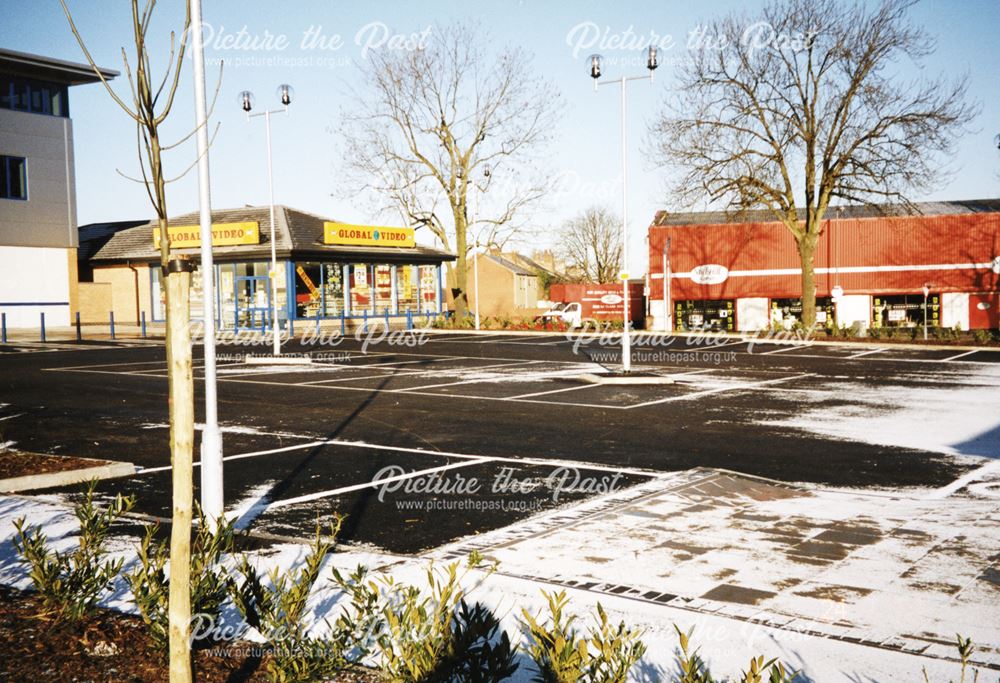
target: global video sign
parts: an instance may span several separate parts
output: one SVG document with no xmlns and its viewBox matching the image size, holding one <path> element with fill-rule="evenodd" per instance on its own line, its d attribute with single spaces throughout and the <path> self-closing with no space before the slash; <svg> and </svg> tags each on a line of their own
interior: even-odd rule
<svg viewBox="0 0 1000 683">
<path fill-rule="evenodd" d="M 335 222 L 324 222 L 324 244 L 385 247 L 415 247 L 414 229 L 408 228 L 355 225 Z"/>
</svg>

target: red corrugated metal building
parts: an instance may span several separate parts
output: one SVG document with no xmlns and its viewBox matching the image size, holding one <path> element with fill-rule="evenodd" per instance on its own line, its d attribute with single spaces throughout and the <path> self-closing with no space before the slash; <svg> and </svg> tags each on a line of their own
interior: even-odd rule
<svg viewBox="0 0 1000 683">
<path fill-rule="evenodd" d="M 925 286 L 929 289 L 927 308 L 929 325 L 970 329 L 998 327 L 998 282 L 1000 278 L 1000 199 L 918 204 L 912 215 L 891 215 L 894 211 L 855 206 L 828 209 L 815 261 L 819 321 L 827 323 L 858 324 L 870 327 L 922 325 Z M 660 211 L 649 229 L 649 312 L 655 329 L 690 329 L 703 327 L 733 331 L 758 329 L 774 324 L 790 326 L 801 312 L 801 273 L 798 253 L 791 233 L 767 212 L 753 211 L 734 218 L 718 212 L 672 214 Z M 670 287 L 664 292 L 664 270 L 668 271 Z M 663 249 L 669 238 L 669 254 Z"/>
</svg>

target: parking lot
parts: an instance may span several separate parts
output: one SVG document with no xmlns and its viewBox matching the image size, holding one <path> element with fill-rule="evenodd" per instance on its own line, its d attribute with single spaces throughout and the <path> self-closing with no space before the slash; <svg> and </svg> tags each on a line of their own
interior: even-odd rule
<svg viewBox="0 0 1000 683">
<path fill-rule="evenodd" d="M 687 340 L 640 339 L 634 350 L 635 368 L 672 380 L 660 385 L 617 386 L 581 382 L 579 376 L 619 362 L 614 339 L 580 342 L 555 335 L 428 334 L 380 344 L 342 338 L 337 345 L 289 345 L 286 351 L 313 355 L 310 367 L 250 366 L 241 362 L 247 348 L 220 347 L 219 381 L 220 417 L 225 439 L 225 494 L 228 511 L 245 530 L 280 538 L 303 538 L 317 518 L 336 512 L 348 515 L 343 541 L 395 553 L 414 553 L 517 522 L 541 512 L 693 468 L 717 468 L 780 481 L 857 488 L 918 488 L 950 495 L 997 453 L 999 352 L 753 343 L 730 338 Z M 163 347 L 152 343 L 64 342 L 54 347 L 38 344 L 9 345 L 1 356 L 3 404 L 0 410 L 1 439 L 23 450 L 130 461 L 140 469 L 133 478 L 104 482 L 102 490 L 136 493 L 140 513 L 168 517 L 170 483 Z M 470 479 L 479 485 L 474 495 L 448 488 Z M 202 361 L 196 360 L 196 379 L 203 378 Z M 544 482 L 530 490 L 517 482 Z"/>
<path fill-rule="evenodd" d="M 763 648 L 815 671 L 874 676 L 902 671 L 950 676 L 956 631 L 976 638 L 975 665 L 1000 671 L 1000 632 L 988 617 L 1000 604 L 1000 391 L 1000 355 L 997 351 L 860 344 L 789 343 L 785 340 L 647 336 L 634 339 L 633 368 L 664 383 L 626 386 L 582 382 L 581 376 L 619 365 L 618 337 L 416 332 L 383 340 L 327 338 L 324 343 L 288 343 L 285 353 L 311 356 L 310 366 L 247 365 L 246 353 L 267 354 L 269 345 L 219 347 L 219 412 L 224 438 L 226 515 L 253 538 L 261 561 L 285 568 L 320 522 L 345 514 L 340 547 L 328 560 L 348 570 L 358 563 L 401 575 L 478 552 L 499 562 L 499 571 L 477 590 L 502 612 L 537 599 L 539 588 L 564 588 L 581 601 L 599 601 L 645 631 L 656 652 L 670 653 L 675 625 L 699 628 L 700 642 L 721 653 L 738 641 L 732 665 Z M 21 450 L 128 461 L 138 468 L 134 476 L 100 482 L 100 495 L 135 494 L 139 520 L 168 520 L 171 488 L 164 347 L 155 340 L 9 343 L 0 354 L 0 445 Z M 30 511 L 35 518 L 63 519 L 80 485 L 5 497 L 0 503 L 0 523 Z M 8 582 L 24 581 L 16 567 L 0 561 L 0 572 Z M 196 389 L 205 378 L 200 346 L 195 348 Z M 9 539 L 0 545 L 0 556 L 12 557 Z M 134 537 L 140 530 L 130 523 L 120 531 Z"/>
</svg>

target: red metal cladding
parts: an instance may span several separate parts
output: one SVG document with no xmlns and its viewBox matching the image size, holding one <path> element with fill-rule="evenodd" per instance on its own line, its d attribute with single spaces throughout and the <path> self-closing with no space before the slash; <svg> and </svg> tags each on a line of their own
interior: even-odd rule
<svg viewBox="0 0 1000 683">
<path fill-rule="evenodd" d="M 926 283 L 936 291 L 986 292 L 997 291 L 1000 278 L 992 266 L 1000 253 L 1000 213 L 981 213 L 943 216 L 826 219 L 815 258 L 817 295 L 826 297 L 838 283 L 846 293 L 918 293 Z M 667 237 L 671 238 L 670 265 L 673 299 L 729 299 L 743 297 L 798 297 L 801 293 L 800 261 L 794 239 L 785 226 L 779 223 L 738 223 L 697 225 L 651 226 L 649 232 L 651 299 L 663 298 L 663 246 Z M 716 284 L 698 284 L 688 275 L 699 266 L 721 265 L 730 271 L 725 280 Z"/>
</svg>

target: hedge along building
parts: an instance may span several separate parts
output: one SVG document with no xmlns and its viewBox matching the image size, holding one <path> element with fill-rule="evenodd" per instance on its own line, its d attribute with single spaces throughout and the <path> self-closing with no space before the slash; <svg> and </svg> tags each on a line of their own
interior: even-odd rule
<svg viewBox="0 0 1000 683">
<path fill-rule="evenodd" d="M 275 206 L 277 272 L 276 289 L 278 321 L 293 320 L 353 319 L 375 316 L 432 316 L 443 312 L 442 264 L 455 258 L 451 253 L 415 244 L 414 229 L 348 225 L 285 206 Z M 272 310 L 269 207 L 248 207 L 213 211 L 212 226 L 215 269 L 217 322 L 220 329 L 268 329 Z M 89 262 L 83 271 L 91 273 L 94 284 L 110 284 L 110 305 L 118 321 L 163 320 L 164 310 L 159 263 L 159 230 L 153 221 L 139 226 L 103 233 L 103 245 L 88 245 Z M 197 212 L 170 219 L 169 229 L 172 251 L 198 261 L 200 242 Z M 200 318 L 203 305 L 201 279 L 196 271 L 192 284 L 192 317 Z"/>
<path fill-rule="evenodd" d="M 827 212 L 815 262 L 818 323 L 878 327 L 921 326 L 924 314 L 924 287 L 927 291 L 927 319 L 930 326 L 982 329 L 998 327 L 998 281 L 1000 277 L 1000 199 L 916 204 L 916 211 L 901 216 L 899 207 L 832 206 Z M 774 324 L 789 327 L 801 316 L 801 269 L 794 239 L 787 229 L 767 212 L 753 211 L 736 218 L 720 212 L 682 213 L 658 212 L 649 230 L 649 308 L 655 329 L 683 329 L 706 328 L 740 332 L 761 329 Z"/>
</svg>

